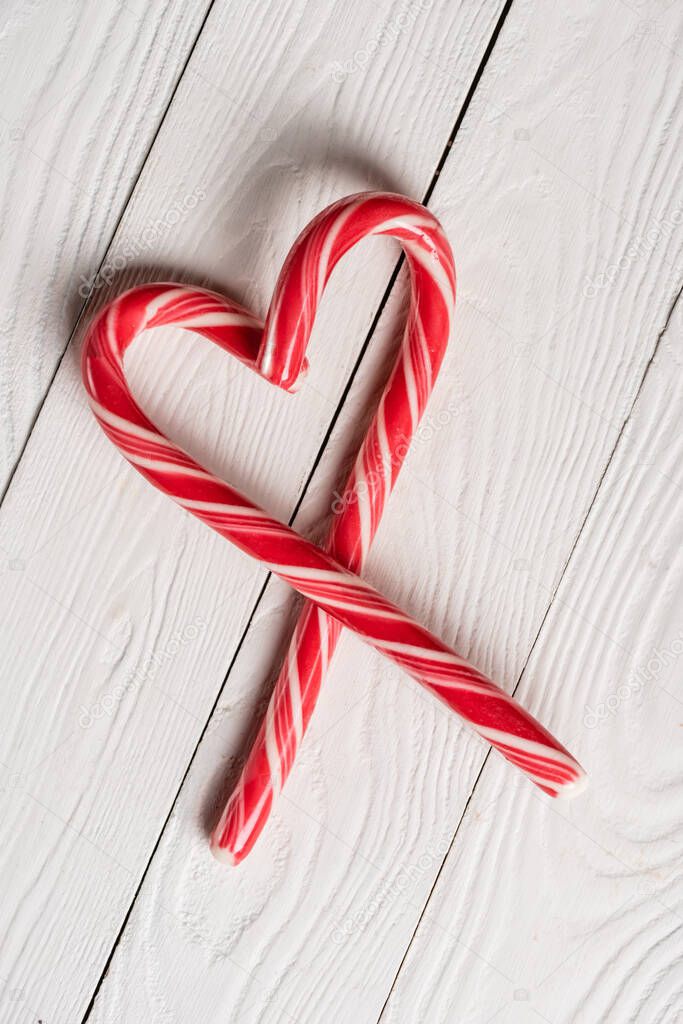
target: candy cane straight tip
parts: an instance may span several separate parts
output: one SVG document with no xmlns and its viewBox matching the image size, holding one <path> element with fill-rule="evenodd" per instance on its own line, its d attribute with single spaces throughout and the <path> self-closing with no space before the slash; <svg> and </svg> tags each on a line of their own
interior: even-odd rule
<svg viewBox="0 0 683 1024">
<path fill-rule="evenodd" d="M 586 790 L 589 784 L 589 778 L 587 773 L 577 762 L 577 766 L 579 773 L 574 779 L 565 783 L 556 791 L 549 794 L 553 796 L 562 799 L 571 800 L 580 795 Z"/>
<path fill-rule="evenodd" d="M 250 312 L 214 292 L 167 283 L 140 286 L 120 296 L 103 309 L 89 326 L 83 349 L 83 379 L 95 418 L 126 459 L 150 482 L 235 545 L 264 564 L 307 599 L 262 724 L 235 789 L 211 838 L 212 853 L 223 863 L 237 864 L 253 847 L 290 772 L 343 626 L 353 630 L 456 712 L 491 745 L 549 795 L 576 795 L 585 784 L 585 773 L 569 753 L 509 695 L 361 579 L 360 573 L 386 504 L 438 374 L 449 335 L 455 299 L 455 272 L 450 245 L 431 212 L 404 197 L 383 193 L 363 193 L 338 201 L 318 216 L 298 238 L 282 268 L 265 324 Z M 387 235 L 401 242 L 410 272 L 411 303 L 402 346 L 344 491 L 341 512 L 335 516 L 326 548 L 320 548 L 272 517 L 232 487 L 207 471 L 156 428 L 135 402 L 124 376 L 124 354 L 137 335 L 155 326 L 177 325 L 208 338 L 277 386 L 291 391 L 300 379 L 318 304 L 336 263 L 353 246 L 368 235 Z"/>
<path fill-rule="evenodd" d="M 237 866 L 243 858 L 233 853 L 228 846 L 221 846 L 215 837 L 217 833 L 213 832 L 209 844 L 209 848 L 212 855 L 217 862 L 231 866 Z"/>
</svg>

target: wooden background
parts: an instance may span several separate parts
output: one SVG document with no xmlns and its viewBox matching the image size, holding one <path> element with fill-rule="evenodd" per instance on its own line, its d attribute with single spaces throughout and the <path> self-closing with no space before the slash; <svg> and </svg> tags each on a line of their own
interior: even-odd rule
<svg viewBox="0 0 683 1024">
<path fill-rule="evenodd" d="M 2 651 L 0 702 L 0 1019 L 8 1024 L 229 1024 L 671 1023 L 683 1020 L 682 734 L 683 283 L 683 17 L 672 0 L 512 0 L 354 0 L 57 2 L 6 1 L 2 34 L 0 386 L 0 628 Z M 77 367 L 82 327 L 97 306 L 128 285 L 161 277 L 212 285 L 264 312 L 282 259 L 300 228 L 334 198 L 364 188 L 390 188 L 428 202 L 453 242 L 460 284 L 454 336 L 428 411 L 436 427 L 413 447 L 373 549 L 366 576 L 519 697 L 574 751 L 590 773 L 590 789 L 571 804 L 546 800 L 387 662 L 345 634 L 296 767 L 261 842 L 239 870 L 214 863 L 205 840 L 272 684 L 296 609 L 290 591 L 143 482 L 105 440 L 87 409 Z M 153 417 L 197 456 L 302 530 L 318 531 L 401 327 L 406 287 L 391 243 L 366 242 L 339 269 L 316 324 L 309 379 L 294 399 L 269 386 L 207 345 L 166 329 L 135 348 L 128 362 L 135 388 Z"/>
</svg>

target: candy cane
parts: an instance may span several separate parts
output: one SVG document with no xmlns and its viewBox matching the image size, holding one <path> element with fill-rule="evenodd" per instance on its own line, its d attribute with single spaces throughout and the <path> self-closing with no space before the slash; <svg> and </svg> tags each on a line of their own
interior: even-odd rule
<svg viewBox="0 0 683 1024">
<path fill-rule="evenodd" d="M 476 731 L 550 795 L 574 793 L 584 785 L 584 772 L 568 752 L 509 696 L 346 567 L 360 567 L 400 463 L 392 459 L 399 433 L 412 436 L 443 354 L 455 294 L 451 252 L 437 222 L 424 208 L 400 196 L 366 193 L 340 201 L 318 216 L 299 238 L 282 269 L 265 328 L 252 314 L 215 293 L 169 284 L 143 286 L 127 292 L 101 311 L 89 328 L 83 351 L 83 377 L 96 418 L 127 459 L 152 483 L 233 543 L 265 564 L 316 605 L 305 608 L 289 659 L 286 684 L 279 685 L 264 724 L 262 749 L 269 771 L 257 766 L 257 788 L 245 784 L 242 804 L 229 803 L 212 839 L 212 849 L 218 857 L 234 863 L 247 853 L 267 816 L 273 790 L 283 782 L 301 738 L 341 626 L 352 628 L 468 721 Z M 293 388 L 304 366 L 304 353 L 322 291 L 335 264 L 358 240 L 371 234 L 387 234 L 401 241 L 410 269 L 414 297 L 402 352 L 350 480 L 353 487 L 373 468 L 384 473 L 384 483 L 369 492 L 354 515 L 340 517 L 332 534 L 333 557 L 266 513 L 204 468 L 162 435 L 138 407 L 127 386 L 123 366 L 124 352 L 141 331 L 164 324 L 182 326 L 205 336 L 281 387 Z M 297 676 L 310 686 L 310 693 L 290 684 Z M 326 615 L 338 623 L 331 630 Z"/>
<path fill-rule="evenodd" d="M 387 384 L 344 489 L 327 544 L 327 551 L 353 573 L 360 573 L 386 503 L 434 385 L 449 338 L 455 295 L 455 270 L 450 247 L 437 221 L 423 209 L 410 204 L 409 217 L 420 216 L 424 237 L 403 239 L 411 276 L 411 305 L 399 358 Z M 303 608 L 264 719 L 236 785 L 212 838 L 212 847 L 217 857 L 239 863 L 249 852 L 266 823 L 274 800 L 287 778 L 317 702 L 320 687 L 342 631 L 339 621 L 326 614 L 319 606 L 309 603 Z M 349 246 L 330 245 L 330 239 L 350 241 L 344 222 L 336 209 L 325 214 L 298 239 L 277 283 L 260 364 L 275 384 L 291 384 L 292 376 L 287 371 L 296 346 L 295 367 L 305 349 L 324 286 L 338 259 Z M 301 310 L 306 310 L 306 320 L 298 319 Z"/>
</svg>

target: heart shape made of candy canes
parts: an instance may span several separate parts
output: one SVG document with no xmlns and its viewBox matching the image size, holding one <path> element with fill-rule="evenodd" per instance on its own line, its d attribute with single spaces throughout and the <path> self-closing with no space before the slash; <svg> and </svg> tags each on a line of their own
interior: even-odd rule
<svg viewBox="0 0 683 1024">
<path fill-rule="evenodd" d="M 236 787 L 212 835 L 211 848 L 217 859 L 236 864 L 249 852 L 267 820 L 273 800 L 288 775 L 312 713 L 321 684 L 343 626 L 353 630 L 457 712 L 479 734 L 550 796 L 572 795 L 583 789 L 587 776 L 573 757 L 517 702 L 358 576 L 391 490 L 438 373 L 449 335 L 455 299 L 455 272 L 450 246 L 436 218 L 421 205 L 399 195 L 369 192 L 343 198 L 318 215 L 296 240 L 280 273 L 265 325 L 253 314 L 215 292 L 169 283 L 142 285 L 119 296 L 98 314 L 87 330 L 82 357 L 83 378 L 93 412 L 105 433 L 145 478 L 246 553 L 258 559 L 307 598 L 263 722 Z M 401 242 L 411 274 L 411 306 L 401 349 L 343 493 L 352 497 L 336 517 L 325 550 L 277 520 L 200 465 L 156 428 L 135 402 L 124 376 L 124 352 L 144 330 L 163 325 L 180 326 L 208 338 L 279 387 L 292 390 L 305 367 L 305 352 L 322 292 L 337 262 L 357 242 L 370 235 L 387 235 Z"/>
</svg>

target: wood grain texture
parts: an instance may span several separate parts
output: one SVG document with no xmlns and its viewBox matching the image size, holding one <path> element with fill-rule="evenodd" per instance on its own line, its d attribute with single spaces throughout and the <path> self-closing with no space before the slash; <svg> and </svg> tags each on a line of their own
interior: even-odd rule
<svg viewBox="0 0 683 1024">
<path fill-rule="evenodd" d="M 0 868 L 7 892 L 2 904 L 1 1001 L 3 1020 L 19 1023 L 38 1015 L 53 1024 L 72 1023 L 85 1011 L 264 580 L 262 571 L 143 484 L 101 435 L 85 405 L 74 346 L 59 369 L 2 509 L 2 643 L 10 669 L 2 700 L 3 823 Z M 111 289 L 160 276 L 210 281 L 263 311 L 281 261 L 299 229 L 327 202 L 356 188 L 387 186 L 420 196 L 428 186 L 497 16 L 497 9 L 433 3 L 363 63 L 357 55 L 403 11 L 397 4 L 332 8 L 292 1 L 279 7 L 226 5 L 213 8 L 107 258 L 113 265 L 124 264 Z M 339 273 L 319 319 L 306 389 L 294 400 L 178 332 L 157 332 L 131 353 L 130 370 L 138 395 L 159 423 L 201 458 L 284 518 L 291 514 L 395 260 L 395 252 L 368 243 Z M 257 679 L 240 679 L 222 713 L 237 735 L 252 721 L 254 697 L 275 665 L 270 624 Z M 281 869 L 262 873 L 260 900 L 275 917 L 264 923 L 269 940 L 283 925 L 278 887 L 288 857 L 280 852 Z M 299 886 L 319 862 L 315 835 Z M 335 61 L 357 62 L 339 79 Z M 291 610 L 280 594 L 275 616 Z M 149 241 L 147 228 L 168 224 Z M 113 293 L 102 287 L 98 302 Z"/>
<path fill-rule="evenodd" d="M 0 494 L 6 485 L 88 293 L 88 283 L 99 266 L 203 18 L 205 3 L 188 5 L 172 0 L 121 4 L 108 0 L 95 4 L 72 0 L 50 5 L 11 0 L 4 7 L 0 51 L 2 102 L 0 113 L 0 231 L 2 235 L 0 323 L 2 350 L 0 369 Z"/>
<path fill-rule="evenodd" d="M 455 341 L 429 408 L 430 430 L 414 446 L 373 549 L 366 575 L 489 673 L 512 688 L 525 667 L 681 282 L 680 62 L 672 43 L 676 39 L 676 10 L 637 10 L 616 3 L 573 5 L 571 11 L 518 1 L 514 6 L 439 182 L 432 205 L 454 244 L 461 285 Z M 376 1021 L 487 752 L 418 691 L 351 638 L 344 637 L 307 741 L 269 831 L 253 854 L 236 872 L 214 866 L 204 855 L 206 823 L 231 759 L 241 751 L 261 682 L 284 636 L 287 596 L 270 588 L 223 693 L 210 734 L 202 744 L 101 990 L 91 1018 L 105 1024 L 121 1019 L 182 1020 L 198 1006 L 207 1017 L 262 1023 L 295 1020 Z M 412 962 L 412 985 L 403 999 L 388 1004 L 390 1021 L 485 1019 L 509 1001 L 509 1020 L 529 1020 L 523 980 L 488 957 L 430 904 L 424 921 L 428 942 Z M 340 459 L 348 448 L 385 363 L 400 301 L 397 295 L 389 305 L 297 522 L 310 529 L 328 507 Z M 587 733 L 574 729 L 555 701 L 543 704 L 544 719 L 590 764 Z M 541 692 L 555 698 L 565 692 L 563 675 L 547 670 L 523 698 L 539 707 Z M 457 982 L 443 982 L 449 1000 L 440 1002 L 439 989 L 455 957 L 473 974 L 472 992 L 461 998 Z M 514 901 L 500 932 L 510 932 L 508 956 L 519 961 Z M 509 841 L 529 858 L 523 826 L 496 836 L 499 847 Z M 526 784 L 502 775 L 511 797 Z M 433 970 L 429 946 L 438 939 L 440 959 Z M 539 850 L 536 876 L 552 870 Z M 518 901 L 537 883 L 530 870 Z M 561 907 L 551 921 L 562 932 Z"/>
<path fill-rule="evenodd" d="M 661 343 L 536 646 L 519 691 L 536 713 L 551 718 L 582 751 L 593 783 L 583 799 L 567 805 L 540 800 L 525 784 L 511 779 L 499 761 L 490 758 L 381 1021 L 494 1021 L 501 1024 L 538 1019 L 560 1024 L 584 1020 L 671 1024 L 683 1014 L 683 974 L 680 955 L 683 914 L 683 878 L 681 873 L 683 777 L 681 764 L 683 607 L 683 303 L 679 302 Z M 561 686 L 546 687 L 547 679 L 561 679 Z"/>
</svg>

